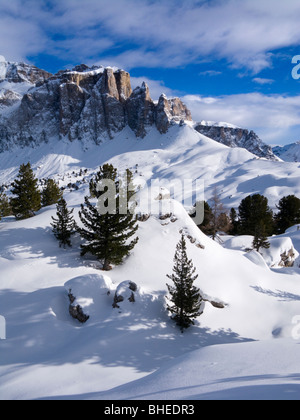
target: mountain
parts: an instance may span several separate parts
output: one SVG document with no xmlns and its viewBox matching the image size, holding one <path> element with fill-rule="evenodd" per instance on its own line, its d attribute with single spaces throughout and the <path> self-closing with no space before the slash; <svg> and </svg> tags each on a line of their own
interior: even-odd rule
<svg viewBox="0 0 300 420">
<path fill-rule="evenodd" d="M 35 146 L 58 139 L 79 140 L 85 145 L 89 143 L 101 144 L 106 141 L 113 138 L 126 127 L 130 127 L 138 138 L 144 138 L 151 127 L 155 126 L 159 133 L 166 133 L 173 122 L 192 121 L 192 115 L 179 98 L 168 99 L 163 93 L 155 103 L 151 98 L 150 92 L 146 82 L 132 91 L 129 72 L 115 68 L 98 66 L 89 67 L 83 64 L 77 66 L 70 70 L 63 70 L 53 75 L 34 66 L 23 63 L 9 63 L 0 55 L 0 151 L 9 150 L 13 147 Z M 257 156 L 271 160 L 277 160 L 270 146 L 264 144 L 254 132 L 239 128 L 227 123 L 217 123 L 201 122 L 194 125 L 195 130 L 214 140 L 227 146 L 244 148 Z"/>
<path fill-rule="evenodd" d="M 239 147 L 244 148 L 259 157 L 266 158 L 266 159 L 276 161 L 278 159 L 273 152 L 271 146 L 264 143 L 262 141 L 253 130 L 250 131 L 246 129 L 240 128 L 227 123 L 212 123 L 203 121 L 195 125 L 195 129 L 200 133 L 216 141 L 229 147 Z"/>
<path fill-rule="evenodd" d="M 300 162 L 300 142 L 296 142 L 296 143 L 289 144 L 284 146 L 277 146 L 273 148 L 273 153 L 277 156 L 284 161 L 289 162 Z"/>
<path fill-rule="evenodd" d="M 0 324 L 0 399 L 158 399 L 169 400 L 217 398 L 234 399 L 299 399 L 299 315 L 300 231 L 296 225 L 282 235 L 269 238 L 271 247 L 262 255 L 254 251 L 246 252 L 253 237 L 223 237 L 222 245 L 204 235 L 189 216 L 188 211 L 197 198 L 209 200 L 216 187 L 226 208 L 237 207 L 243 197 L 258 192 L 268 197 L 270 206 L 275 209 L 279 199 L 288 194 L 300 195 L 300 169 L 298 163 L 262 158 L 241 147 L 228 147 L 198 132 L 189 112 L 179 99 L 161 96 L 157 103 L 152 100 L 146 83 L 132 91 L 129 74 L 120 69 L 80 66 L 53 75 L 2 59 L 0 91 L 10 90 L 13 101 L 3 100 L 1 107 L 1 123 L 0 184 L 8 195 L 21 164 L 30 161 L 42 189 L 46 178 L 53 178 L 59 185 L 77 223 L 81 223 L 78 213 L 85 196 L 89 195 L 89 182 L 103 163 L 111 163 L 121 171 L 131 168 L 138 192 L 135 196 L 139 218 L 139 241 L 130 256 L 120 265 L 107 272 L 101 271 L 101 264 L 92 258 L 80 256 L 81 239 L 76 233 L 72 238 L 72 248 L 64 250 L 59 248 L 50 225 L 57 206 L 44 207 L 32 219 L 17 221 L 12 217 L 1 218 L 0 227 L 0 323 L 6 319 L 6 339 L 1 340 L 3 331 Z M 195 283 L 205 298 L 204 312 L 183 335 L 166 312 L 167 274 L 171 274 L 175 250 L 182 233 L 186 235 L 188 256 L 193 261 L 198 277 Z M 69 316 L 69 289 L 90 319 L 83 326 Z M 137 284 L 133 302 L 125 299 L 113 309 L 114 298 L 130 282 Z M 294 267 L 282 266 L 284 256 L 293 257 Z M 12 73 L 17 81 L 8 81 Z M 225 123 L 225 128 L 238 129 Z"/>
<path fill-rule="evenodd" d="M 23 63 L 15 63 L 7 62 L 3 56 L 0 56 L 0 113 L 2 114 L 6 108 L 11 106 L 16 103 L 20 102 L 24 94 L 31 88 L 42 83 L 51 76 L 51 74 L 34 66 Z"/>
<path fill-rule="evenodd" d="M 83 142 L 92 142 L 100 144 L 107 139 L 111 139 L 128 125 L 138 137 L 144 138 L 148 128 L 155 126 L 160 133 L 165 133 L 174 121 L 191 120 L 190 112 L 179 98 L 167 99 L 165 95 L 161 95 L 157 104 L 152 101 L 148 86 L 144 83 L 132 91 L 129 72 L 115 68 L 94 66 L 90 68 L 85 65 L 80 65 L 71 70 L 61 70 L 55 76 L 29 65 L 17 63 L 8 63 L 2 59 L 0 66 L 1 79 L 0 88 L 1 101 L 0 134 L 0 151 L 9 150 L 13 146 L 36 146 L 42 143 L 46 143 L 58 138 L 66 138 L 70 141 L 77 139 Z"/>
</svg>

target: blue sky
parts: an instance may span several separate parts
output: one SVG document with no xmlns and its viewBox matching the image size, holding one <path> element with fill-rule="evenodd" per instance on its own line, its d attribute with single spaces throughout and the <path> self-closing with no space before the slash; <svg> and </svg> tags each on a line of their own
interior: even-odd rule
<svg viewBox="0 0 300 420">
<path fill-rule="evenodd" d="M 300 0 L 203 0 L 4 0 L 0 0 L 0 53 L 9 61 L 26 61 L 52 72 L 65 68 L 70 68 L 80 63 L 116 66 L 131 72 L 133 86 L 145 80 L 149 85 L 154 100 L 163 92 L 170 96 L 180 96 L 191 109 L 194 120 L 226 121 L 256 131 L 263 140 L 271 144 L 284 144 L 300 140 L 300 103 L 299 80 L 292 79 L 292 57 L 300 54 Z"/>
</svg>

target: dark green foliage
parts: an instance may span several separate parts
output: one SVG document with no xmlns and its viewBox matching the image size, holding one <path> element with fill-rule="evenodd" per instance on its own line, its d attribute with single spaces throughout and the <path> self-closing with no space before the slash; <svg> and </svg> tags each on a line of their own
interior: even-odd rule
<svg viewBox="0 0 300 420">
<path fill-rule="evenodd" d="M 172 313 L 172 318 L 180 328 L 182 332 L 192 324 L 194 324 L 194 319 L 201 315 L 200 309 L 203 299 L 200 293 L 200 290 L 193 285 L 194 281 L 198 278 L 198 275 L 194 275 L 196 270 L 193 266 L 192 261 L 188 259 L 186 249 L 186 242 L 183 234 L 180 241 L 177 245 L 174 260 L 173 275 L 167 275 L 167 277 L 173 281 L 174 286 L 166 285 L 171 296 L 169 299 L 172 305 L 167 305 L 168 310 Z"/>
<path fill-rule="evenodd" d="M 230 217 L 229 215 L 230 221 L 230 227 L 229 234 L 233 235 L 237 235 L 238 233 L 239 227 L 239 223 L 236 210 L 233 208 L 231 208 L 230 213 Z"/>
<path fill-rule="evenodd" d="M 11 201 L 12 212 L 17 219 L 26 219 L 34 216 L 36 211 L 40 210 L 41 206 L 41 195 L 38 189 L 38 180 L 34 176 L 30 163 L 21 165 L 17 179 L 13 183 L 12 194 L 17 197 L 12 198 Z"/>
<path fill-rule="evenodd" d="M 268 207 L 268 199 L 260 194 L 256 194 L 247 197 L 243 199 L 239 207 L 239 233 L 245 235 L 250 235 L 254 236 L 256 229 L 260 222 L 262 222 L 265 228 L 265 233 L 270 236 L 273 232 L 274 227 L 273 220 L 273 214 L 272 210 Z"/>
<path fill-rule="evenodd" d="M 103 198 L 105 205 L 108 205 L 108 199 L 104 199 L 107 192 L 106 188 L 102 191 L 97 191 L 97 187 L 102 180 L 107 179 L 112 181 L 116 194 L 111 194 L 115 204 L 114 211 L 99 212 L 99 206 L 91 203 L 88 197 L 85 197 L 85 204 L 81 206 L 81 210 L 79 216 L 84 226 L 85 227 L 77 229 L 82 238 L 86 240 L 85 244 L 81 245 L 83 255 L 90 253 L 103 263 L 103 270 L 107 271 L 111 269 L 111 264 L 117 265 L 121 264 L 124 258 L 128 256 L 138 241 L 138 237 L 129 242 L 127 241 L 135 234 L 138 228 L 136 217 L 132 214 L 128 210 L 124 211 L 124 204 L 121 206 L 119 186 L 119 182 L 117 178 L 117 170 L 111 165 L 104 165 L 98 173 L 95 179 L 90 184 L 91 192 L 96 195 L 99 201 Z M 128 196 L 127 198 L 126 205 L 128 204 Z"/>
<path fill-rule="evenodd" d="M 59 188 L 58 184 L 52 179 L 48 179 L 46 182 L 46 186 L 42 192 L 42 204 L 44 207 L 52 205 L 57 203 L 62 197 L 62 192 Z"/>
<path fill-rule="evenodd" d="M 4 193 L 0 193 L 0 220 L 4 217 L 8 216 L 12 214 L 12 210 L 10 205 L 8 197 Z"/>
<path fill-rule="evenodd" d="M 212 210 L 209 205 L 205 200 L 203 204 L 204 206 L 204 219 L 201 225 L 198 225 L 199 229 L 204 233 L 209 236 L 212 232 L 212 224 L 211 226 L 213 216 L 212 214 Z M 193 211 L 190 215 L 191 218 L 195 218 L 196 214 L 196 211 Z"/>
<path fill-rule="evenodd" d="M 300 199 L 294 195 L 290 195 L 282 198 L 279 203 L 277 207 L 279 211 L 275 216 L 275 220 L 278 233 L 283 233 L 290 227 L 296 224 L 300 223 Z"/>
<path fill-rule="evenodd" d="M 53 228 L 53 232 L 55 236 L 59 242 L 59 246 L 66 248 L 66 246 L 71 247 L 71 237 L 75 232 L 75 223 L 73 217 L 73 213 L 74 209 L 68 210 L 66 201 L 62 197 L 57 204 L 57 218 L 52 217 L 53 223 L 50 224 Z"/>
<path fill-rule="evenodd" d="M 101 194 L 101 192 L 97 191 L 98 182 L 104 179 L 108 179 L 116 181 L 117 177 L 117 170 L 113 165 L 109 164 L 104 164 L 99 170 L 96 174 L 94 178 L 90 180 L 89 186 L 90 194 L 92 198 L 99 198 Z"/>
<path fill-rule="evenodd" d="M 252 245 L 254 249 L 258 252 L 259 252 L 261 248 L 267 249 L 270 248 L 270 244 L 267 237 L 265 227 L 263 221 L 260 221 L 257 225 L 255 229 L 255 233 L 253 243 Z"/>
</svg>

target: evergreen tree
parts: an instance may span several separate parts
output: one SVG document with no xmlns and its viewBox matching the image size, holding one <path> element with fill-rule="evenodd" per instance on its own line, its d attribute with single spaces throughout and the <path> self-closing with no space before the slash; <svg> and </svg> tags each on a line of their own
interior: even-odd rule
<svg viewBox="0 0 300 420">
<path fill-rule="evenodd" d="M 49 206 L 57 203 L 62 197 L 62 192 L 59 188 L 58 184 L 52 179 L 48 179 L 46 182 L 46 186 L 42 192 L 42 203 L 43 207 Z"/>
<path fill-rule="evenodd" d="M 275 216 L 275 220 L 278 233 L 283 233 L 290 227 L 296 224 L 300 223 L 300 199 L 294 195 L 290 195 L 282 198 L 279 203 L 277 207 L 279 211 Z"/>
<path fill-rule="evenodd" d="M 212 228 L 211 224 L 212 220 L 212 210 L 209 205 L 206 201 L 203 202 L 204 212 L 204 217 L 203 222 L 199 225 L 197 225 L 200 230 L 207 235 L 210 235 L 212 232 Z M 195 210 L 191 212 L 190 217 L 194 219 L 196 216 L 196 210 Z"/>
<path fill-rule="evenodd" d="M 17 196 L 11 199 L 11 205 L 13 213 L 17 219 L 26 219 L 34 216 L 36 211 L 40 210 L 41 206 L 41 195 L 38 189 L 38 180 L 34 176 L 30 163 L 20 165 L 19 173 L 17 179 L 13 182 L 12 187 L 13 185 L 12 194 Z"/>
<path fill-rule="evenodd" d="M 119 188 L 119 181 L 117 178 L 117 170 L 111 165 L 104 165 L 97 174 L 96 179 L 91 182 L 90 186 L 93 193 L 98 199 L 97 205 L 92 204 L 88 197 L 85 197 L 85 204 L 81 206 L 81 210 L 79 216 L 84 226 L 83 228 L 77 228 L 80 235 L 86 240 L 85 244 L 81 245 L 82 250 L 81 255 L 89 253 L 93 255 L 103 263 L 103 270 L 107 271 L 111 269 L 111 264 L 120 265 L 124 258 L 128 256 L 138 241 L 138 237 L 129 242 L 127 241 L 135 234 L 138 228 L 136 218 L 132 213 L 128 211 L 128 204 L 129 196 L 125 197 L 125 201 L 126 209 L 124 209 L 124 200 L 121 200 L 124 192 L 121 192 Z M 104 179 L 111 180 L 115 190 L 111 197 L 114 202 L 114 207 L 113 211 L 109 211 L 109 198 L 106 198 L 107 188 L 102 191 L 99 190 L 99 186 Z M 99 211 L 99 200 L 103 200 L 108 211 Z M 132 175 L 129 170 L 126 175 L 131 179 Z"/>
<path fill-rule="evenodd" d="M 174 286 L 166 285 L 171 296 L 169 299 L 171 304 L 166 306 L 172 315 L 172 318 L 180 328 L 182 332 L 192 324 L 194 324 L 194 319 L 201 315 L 200 309 L 203 299 L 200 293 L 200 290 L 193 285 L 194 281 L 198 278 L 198 275 L 194 275 L 196 270 L 193 266 L 192 261 L 188 259 L 186 249 L 186 242 L 183 234 L 181 239 L 177 245 L 174 260 L 173 275 L 167 275 L 168 278 L 173 281 Z"/>
<path fill-rule="evenodd" d="M 99 170 L 96 174 L 94 178 L 90 180 L 89 187 L 90 192 L 90 196 L 93 198 L 99 198 L 101 194 L 102 193 L 97 191 L 97 187 L 100 181 L 104 179 L 108 179 L 113 180 L 117 182 L 117 170 L 113 165 L 109 164 L 104 164 Z"/>
<path fill-rule="evenodd" d="M 66 201 L 62 197 L 57 204 L 57 218 L 52 217 L 53 223 L 50 224 L 53 228 L 53 232 L 55 236 L 59 242 L 59 246 L 66 248 L 66 246 L 71 247 L 71 237 L 75 232 L 75 222 L 73 218 L 73 213 L 74 209 L 68 210 Z"/>
<path fill-rule="evenodd" d="M 260 221 L 257 225 L 255 229 L 255 233 L 253 243 L 252 245 L 254 249 L 258 252 L 259 252 L 261 248 L 267 249 L 270 248 L 270 244 L 267 237 L 265 227 L 263 221 Z"/>
<path fill-rule="evenodd" d="M 7 198 L 6 194 L 0 192 L 0 220 L 4 217 L 9 216 L 12 212 L 8 197 Z"/>
<path fill-rule="evenodd" d="M 260 194 L 254 194 L 243 199 L 239 207 L 239 229 L 240 229 L 239 233 L 245 235 L 250 235 L 254 236 L 256 228 L 260 222 L 263 222 L 265 229 L 267 235 L 272 235 L 274 227 L 273 218 L 273 214 L 272 210 L 268 207 L 268 199 Z"/>
<path fill-rule="evenodd" d="M 232 235 L 237 235 L 239 228 L 239 222 L 237 217 L 237 213 L 235 209 L 233 208 L 231 208 L 230 213 L 230 217 L 229 215 L 230 221 L 230 228 L 229 233 Z"/>
</svg>

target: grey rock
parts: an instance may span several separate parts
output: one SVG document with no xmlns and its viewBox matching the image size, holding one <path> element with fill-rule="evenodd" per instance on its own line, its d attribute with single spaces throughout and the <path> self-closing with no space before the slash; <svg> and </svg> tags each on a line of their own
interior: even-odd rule
<svg viewBox="0 0 300 420">
<path fill-rule="evenodd" d="M 245 149 L 259 157 L 269 159 L 267 160 L 277 161 L 278 159 L 273 152 L 271 146 L 264 143 L 262 141 L 255 132 L 240 128 L 224 127 L 216 125 L 207 125 L 197 124 L 195 127 L 196 131 L 220 143 L 232 148 L 237 147 L 245 148 Z"/>
<path fill-rule="evenodd" d="M 108 67 L 79 65 L 70 70 L 63 70 L 53 75 L 30 65 L 1 61 L 0 100 L 0 152 L 9 149 L 14 145 L 20 147 L 38 145 L 43 142 L 47 142 L 52 138 L 64 138 L 69 140 L 92 141 L 98 144 L 107 139 L 111 139 L 128 125 L 138 137 L 144 138 L 148 129 L 154 126 L 162 133 L 166 132 L 172 123 L 191 118 L 190 112 L 178 98 L 168 99 L 163 95 L 156 105 L 151 98 L 148 86 L 144 83 L 132 92 L 129 73 Z M 9 82 L 20 87 L 13 90 L 1 89 L 1 83 Z M 10 111 L 1 113 L 1 107 Z"/>
</svg>

